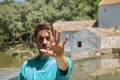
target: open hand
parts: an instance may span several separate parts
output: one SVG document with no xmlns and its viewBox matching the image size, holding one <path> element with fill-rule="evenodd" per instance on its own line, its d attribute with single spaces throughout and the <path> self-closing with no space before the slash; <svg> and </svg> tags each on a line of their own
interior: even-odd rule
<svg viewBox="0 0 120 80">
<path fill-rule="evenodd" d="M 56 30 L 55 29 L 55 33 L 53 38 L 51 31 L 49 31 L 50 39 L 50 49 L 48 50 L 41 49 L 42 53 L 43 51 L 48 53 L 49 55 L 50 56 L 56 58 L 60 58 L 64 56 L 64 48 L 66 43 L 68 39 L 68 35 L 67 34 L 63 42 L 60 42 L 60 40 L 61 32 Z"/>
</svg>

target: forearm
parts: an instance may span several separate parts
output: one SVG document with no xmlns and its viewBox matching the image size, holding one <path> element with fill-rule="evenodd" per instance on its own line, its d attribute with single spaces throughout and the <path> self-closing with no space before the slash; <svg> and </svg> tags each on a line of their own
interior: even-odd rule
<svg viewBox="0 0 120 80">
<path fill-rule="evenodd" d="M 67 57 L 63 56 L 64 57 L 56 58 L 56 60 L 58 64 L 58 68 L 64 71 L 68 69 L 68 64 Z"/>
</svg>

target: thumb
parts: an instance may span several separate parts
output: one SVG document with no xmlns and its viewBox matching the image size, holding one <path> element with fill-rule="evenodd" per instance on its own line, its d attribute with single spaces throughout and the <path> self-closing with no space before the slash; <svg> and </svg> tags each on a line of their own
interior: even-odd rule
<svg viewBox="0 0 120 80">
<path fill-rule="evenodd" d="M 40 52 L 45 53 L 49 52 L 48 51 L 44 49 L 40 49 Z"/>
</svg>

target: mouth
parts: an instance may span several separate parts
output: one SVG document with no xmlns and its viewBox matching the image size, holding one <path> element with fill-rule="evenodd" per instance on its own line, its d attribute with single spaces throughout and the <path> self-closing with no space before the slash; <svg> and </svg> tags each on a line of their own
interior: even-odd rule
<svg viewBox="0 0 120 80">
<path fill-rule="evenodd" d="M 48 50 L 49 48 L 47 45 L 46 47 L 42 47 L 42 49 Z"/>
</svg>

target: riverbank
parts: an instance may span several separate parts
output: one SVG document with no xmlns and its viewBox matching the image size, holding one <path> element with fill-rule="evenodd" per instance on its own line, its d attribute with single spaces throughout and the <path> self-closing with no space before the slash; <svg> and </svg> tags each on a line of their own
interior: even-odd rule
<svg viewBox="0 0 120 80">
<path fill-rule="evenodd" d="M 0 68 L 0 80 L 17 80 L 18 75 L 20 70 L 19 68 Z"/>
<path fill-rule="evenodd" d="M 118 67 L 120 66 L 119 61 L 120 57 L 116 55 L 102 55 L 98 56 L 94 56 L 90 57 L 82 58 L 75 60 L 73 60 L 73 71 L 70 77 L 70 80 L 92 80 L 91 78 L 91 74 L 96 73 L 98 71 L 100 72 L 101 70 L 105 70 L 105 71 L 112 68 L 113 69 L 114 67 Z M 0 68 L 0 80 L 17 80 L 18 74 L 19 76 L 20 67 L 7 67 L 9 68 L 2 67 L 4 68 Z M 106 72 L 105 74 L 101 74 L 99 75 L 98 73 L 98 76 L 102 79 L 95 79 L 98 80 L 114 80 L 106 77 L 111 75 L 112 76 L 114 75 L 114 78 L 117 80 L 119 80 L 120 75 L 119 77 L 118 72 L 119 74 L 118 70 L 114 70 L 116 71 L 115 74 L 111 73 L 113 72 L 108 73 L 110 72 Z M 104 78 L 102 77 L 100 76 L 104 76 Z M 94 74 L 93 77 L 95 77 Z"/>
</svg>

